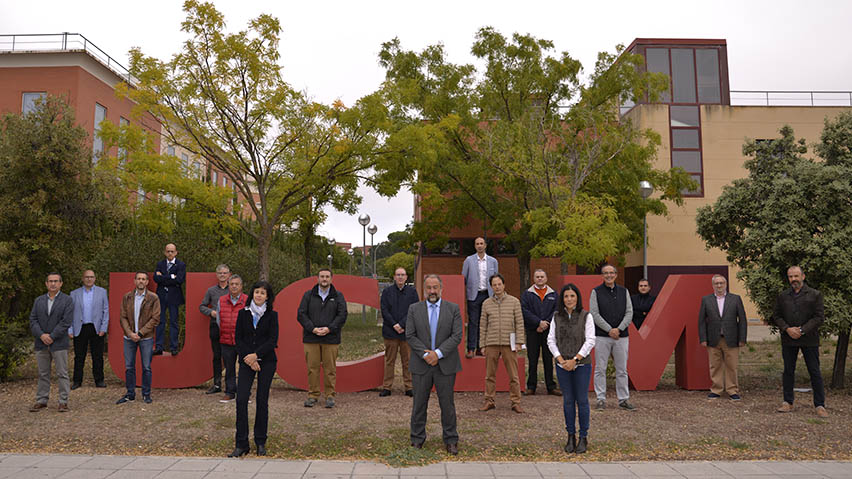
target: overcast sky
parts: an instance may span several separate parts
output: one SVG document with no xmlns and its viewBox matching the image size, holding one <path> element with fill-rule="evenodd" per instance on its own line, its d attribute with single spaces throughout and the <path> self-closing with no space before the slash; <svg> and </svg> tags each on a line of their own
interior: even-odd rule
<svg viewBox="0 0 852 479">
<path fill-rule="evenodd" d="M 245 29 L 247 20 L 265 12 L 276 16 L 283 26 L 281 52 L 284 77 L 295 87 L 307 91 L 314 99 L 328 103 L 338 98 L 348 105 L 377 88 L 384 75 L 376 60 L 381 43 L 399 36 L 404 48 L 417 50 L 434 43 L 443 43 L 452 62 L 472 62 L 469 51 L 475 33 L 481 26 L 493 26 L 506 35 L 519 32 L 554 41 L 557 51 L 567 51 L 591 71 L 598 51 L 613 50 L 618 43 L 628 44 L 635 38 L 721 38 L 727 40 L 731 90 L 852 90 L 852 56 L 849 52 L 852 1 L 721 1 L 707 2 L 657 1 L 608 2 L 540 1 L 367 1 L 359 2 L 219 0 L 213 3 L 225 14 L 229 30 Z M 34 1 L 1 1 L 0 6 L 0 33 L 81 33 L 114 58 L 126 64 L 128 49 L 139 45 L 145 54 L 167 59 L 178 50 L 184 37 L 179 28 L 184 17 L 179 0 L 149 0 L 142 2 L 44 0 Z M 407 191 L 388 201 L 365 190 L 361 211 L 370 215 L 377 226 L 376 243 L 385 240 L 387 233 L 403 229 L 412 219 L 414 201 Z M 361 227 L 355 218 L 330 211 L 329 219 L 318 232 L 342 242 L 361 243 Z"/>
</svg>

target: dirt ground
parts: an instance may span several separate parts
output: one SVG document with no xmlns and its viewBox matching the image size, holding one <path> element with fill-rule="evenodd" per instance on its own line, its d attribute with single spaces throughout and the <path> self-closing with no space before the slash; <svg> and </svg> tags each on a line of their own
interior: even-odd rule
<svg viewBox="0 0 852 479">
<path fill-rule="evenodd" d="M 338 395 L 336 409 L 302 407 L 307 393 L 295 390 L 276 377 L 271 390 L 268 451 L 275 458 L 371 459 L 398 465 L 421 464 L 439 460 L 504 460 L 521 461 L 606 460 L 813 459 L 852 459 L 852 441 L 848 441 L 852 420 L 849 390 L 827 391 L 828 420 L 816 417 L 809 393 L 798 393 L 795 412 L 787 415 L 774 412 L 780 401 L 780 345 L 770 341 L 743 350 L 741 372 L 742 401 L 736 403 L 724 398 L 708 402 L 705 391 L 685 391 L 674 385 L 674 367 L 670 364 L 657 391 L 630 393 L 636 412 L 618 410 L 611 383 L 609 409 L 591 412 L 590 447 L 586 456 L 567 456 L 560 450 L 566 439 L 561 398 L 542 394 L 521 399 L 526 414 L 511 413 L 508 393 L 498 393 L 497 410 L 481 413 L 482 393 L 456 393 L 456 402 L 460 440 L 460 455 L 449 459 L 443 451 L 437 401 L 434 394 L 430 402 L 427 443 L 423 451 L 408 447 L 411 399 L 403 395 L 399 377 L 392 397 L 379 398 L 376 391 Z M 50 408 L 33 414 L 27 411 L 35 395 L 35 362 L 27 364 L 16 381 L 0 384 L 0 452 L 224 456 L 233 448 L 235 403 L 219 404 L 220 395 L 204 395 L 207 385 L 179 390 L 155 390 L 151 406 L 138 401 L 121 405 L 113 404 L 123 393 L 123 382 L 107 368 L 107 389 L 94 389 L 88 366 L 83 387 L 71 392 L 70 413 L 57 413 L 55 383 L 52 390 Z M 822 347 L 823 372 L 828 383 L 834 347 Z M 806 386 L 808 380 L 802 363 L 796 386 Z"/>
</svg>

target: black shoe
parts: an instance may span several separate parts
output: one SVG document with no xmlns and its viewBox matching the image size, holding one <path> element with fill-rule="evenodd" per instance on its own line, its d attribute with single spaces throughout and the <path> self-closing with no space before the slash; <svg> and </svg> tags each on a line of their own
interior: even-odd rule
<svg viewBox="0 0 852 479">
<path fill-rule="evenodd" d="M 587 442 L 587 437 L 580 437 L 574 452 L 580 454 L 585 453 L 587 450 L 588 440 Z"/>
<path fill-rule="evenodd" d="M 447 443 L 446 446 L 446 450 L 449 454 L 453 455 L 457 455 L 458 453 L 458 447 L 457 443 Z"/>
<path fill-rule="evenodd" d="M 178 351 L 176 350 L 171 350 L 171 356 L 176 356 L 178 355 Z"/>
<path fill-rule="evenodd" d="M 81 387 L 81 383 L 79 382 L 75 382 L 71 385 L 70 390 L 75 390 Z"/>
<path fill-rule="evenodd" d="M 626 410 L 633 411 L 636 409 L 627 399 L 619 401 L 619 408 Z"/>
<path fill-rule="evenodd" d="M 247 454 L 249 451 L 248 447 L 244 449 L 242 448 L 236 447 L 227 457 L 240 457 Z"/>
<path fill-rule="evenodd" d="M 100 381 L 96 381 L 95 386 L 98 388 L 106 388 L 106 385 L 104 381 L 102 380 Z"/>
<path fill-rule="evenodd" d="M 564 447 L 564 451 L 567 453 L 572 453 L 575 451 L 577 444 L 576 435 L 574 434 L 570 434 L 567 442 L 565 446 Z"/>
<path fill-rule="evenodd" d="M 126 395 L 117 400 L 115 404 L 122 404 L 130 401 L 134 401 L 136 396 L 132 396 Z"/>
<path fill-rule="evenodd" d="M 405 395 L 409 397 L 413 397 L 413 390 L 411 389 L 409 389 L 405 391 Z"/>
<path fill-rule="evenodd" d="M 256 455 L 259 456 L 266 456 L 267 452 L 266 449 L 265 444 L 257 444 L 256 447 Z"/>
<path fill-rule="evenodd" d="M 143 396 L 143 402 L 146 404 L 151 404 L 152 402 L 152 398 L 149 396 Z"/>
<path fill-rule="evenodd" d="M 161 349 L 154 349 L 152 353 L 152 355 L 163 355 L 163 350 Z"/>
<path fill-rule="evenodd" d="M 418 449 L 422 449 L 423 447 L 423 443 L 418 443 L 412 442 L 411 445 L 414 448 Z"/>
<path fill-rule="evenodd" d="M 388 389 L 382 389 L 379 394 L 379 397 L 386 397 L 391 395 L 391 391 Z"/>
<path fill-rule="evenodd" d="M 204 393 L 208 395 L 212 394 L 221 393 L 221 386 L 216 384 L 213 385 Z"/>
</svg>

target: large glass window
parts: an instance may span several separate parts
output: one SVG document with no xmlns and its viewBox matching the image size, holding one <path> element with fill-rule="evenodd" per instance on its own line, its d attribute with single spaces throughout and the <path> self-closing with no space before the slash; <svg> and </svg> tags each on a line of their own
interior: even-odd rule
<svg viewBox="0 0 852 479">
<path fill-rule="evenodd" d="M 671 154 L 671 168 L 680 167 L 697 181 L 700 186 L 695 190 L 682 192 L 687 196 L 702 196 L 703 169 L 700 130 L 699 106 L 683 106 L 671 105 L 670 110 Z"/>
<path fill-rule="evenodd" d="M 717 103 L 721 102 L 720 93 L 719 64 L 718 57 L 718 51 L 715 49 L 696 49 L 695 53 L 696 57 L 697 82 L 699 103 Z"/>
<path fill-rule="evenodd" d="M 672 129 L 672 148 L 699 148 L 699 135 L 697 129 Z"/>
<path fill-rule="evenodd" d="M 106 118 L 107 109 L 103 106 L 97 103 L 95 104 L 94 125 L 93 152 L 93 161 L 96 163 L 99 157 L 103 153 L 104 147 L 103 140 L 101 139 L 99 134 L 101 129 L 100 125 Z"/>
<path fill-rule="evenodd" d="M 46 92 L 24 92 L 22 95 L 22 113 L 27 114 L 35 110 L 35 105 L 37 100 L 46 98 Z"/>
<path fill-rule="evenodd" d="M 671 126 L 674 127 L 699 127 L 699 112 L 697 106 L 670 106 Z"/>
<path fill-rule="evenodd" d="M 121 146 L 118 149 L 118 156 L 120 164 L 125 164 L 127 157 L 127 149 Z M 124 117 L 120 117 L 119 121 L 119 125 L 121 128 L 125 128 L 129 125 L 129 121 Z"/>
<path fill-rule="evenodd" d="M 218 173 L 217 171 L 213 171 L 211 177 L 211 181 L 214 186 L 218 186 Z"/>
<path fill-rule="evenodd" d="M 648 48 L 646 51 L 646 55 L 647 69 L 649 72 L 660 73 L 670 76 L 671 74 L 669 67 L 669 50 L 666 48 Z M 671 102 L 671 91 L 668 89 L 661 94 L 661 102 Z"/>
<path fill-rule="evenodd" d="M 676 103 L 696 103 L 695 80 L 695 69 L 692 49 L 683 49 L 671 48 L 672 73 L 673 93 L 673 101 Z"/>
</svg>

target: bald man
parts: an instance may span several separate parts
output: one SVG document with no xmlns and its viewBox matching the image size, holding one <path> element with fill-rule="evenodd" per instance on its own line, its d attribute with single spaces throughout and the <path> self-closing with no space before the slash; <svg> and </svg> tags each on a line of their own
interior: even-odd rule
<svg viewBox="0 0 852 479">
<path fill-rule="evenodd" d="M 170 350 L 173 356 L 178 355 L 179 338 L 178 307 L 185 303 L 182 287 L 186 277 L 186 266 L 184 262 L 176 258 L 178 252 L 176 246 L 170 243 L 165 246 L 164 254 L 165 258 L 157 262 L 154 279 L 157 284 L 156 292 L 160 302 L 160 321 L 156 329 L 156 343 L 153 355 L 159 355 L 163 354 L 165 338 L 166 312 L 168 311 L 169 322 Z"/>
</svg>

